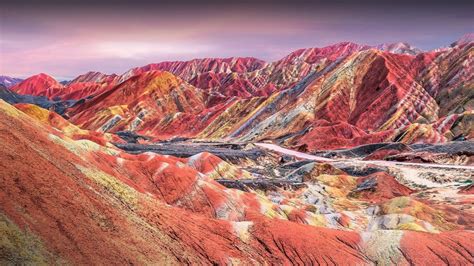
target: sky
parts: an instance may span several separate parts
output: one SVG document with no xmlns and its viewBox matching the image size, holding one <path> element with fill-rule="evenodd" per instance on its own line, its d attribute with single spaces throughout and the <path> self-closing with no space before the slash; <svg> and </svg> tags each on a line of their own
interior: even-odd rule
<svg viewBox="0 0 474 266">
<path fill-rule="evenodd" d="M 321 47 L 344 41 L 372 45 L 395 42 L 407 42 L 425 51 L 449 45 L 464 34 L 474 32 L 474 1 L 397 1 L 395 5 L 382 1 L 306 1 L 302 0 L 246 1 L 146 1 L 142 0 L 128 1 L 94 1 L 16 0 L 11 2 L 3 1 L 0 5 L 0 75 L 5 75 L 24 78 L 39 73 L 47 73 L 60 80 L 69 79 L 89 71 L 120 74 L 133 67 L 162 61 L 189 60 L 194 58 L 213 57 L 252 56 L 268 61 L 278 60 L 296 49 L 311 47 Z"/>
</svg>

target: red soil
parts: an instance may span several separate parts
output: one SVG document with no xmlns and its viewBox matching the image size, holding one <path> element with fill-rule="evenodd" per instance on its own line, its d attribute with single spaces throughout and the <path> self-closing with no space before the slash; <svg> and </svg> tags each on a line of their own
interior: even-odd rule
<svg viewBox="0 0 474 266">
<path fill-rule="evenodd" d="M 377 172 L 364 177 L 358 178 L 356 183 L 359 185 L 365 182 L 371 181 L 376 184 L 372 189 L 364 190 L 354 193 L 355 197 L 371 202 L 378 203 L 390 199 L 397 197 L 403 196 L 407 196 L 414 192 L 414 191 L 407 187 L 401 184 L 391 175 L 385 172 Z"/>
</svg>

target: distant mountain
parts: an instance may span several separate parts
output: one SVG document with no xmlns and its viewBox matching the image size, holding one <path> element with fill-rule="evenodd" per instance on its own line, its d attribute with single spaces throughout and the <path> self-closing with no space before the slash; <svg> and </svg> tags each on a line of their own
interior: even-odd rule
<svg viewBox="0 0 474 266">
<path fill-rule="evenodd" d="M 66 109 L 70 107 L 76 103 L 76 100 L 56 101 L 50 100 L 44 96 L 24 95 L 18 94 L 8 89 L 4 85 L 0 84 L 0 99 L 12 105 L 21 103 L 33 104 L 46 109 L 50 109 L 57 113 L 62 115 Z"/>
<path fill-rule="evenodd" d="M 69 81 L 65 84 L 84 83 L 88 82 L 101 83 L 115 83 L 119 80 L 119 76 L 115 74 L 108 75 L 100 72 L 91 71 L 84 74 L 80 75 L 72 80 Z"/>
<path fill-rule="evenodd" d="M 6 87 L 10 87 L 22 81 L 24 79 L 10 77 L 8 76 L 0 76 L 0 85 L 4 85 Z"/>
<path fill-rule="evenodd" d="M 43 73 L 41 73 L 36 75 L 32 76 L 13 86 L 9 89 L 19 94 L 22 94 L 38 96 L 44 96 L 50 99 L 77 100 L 89 97 L 109 88 L 117 83 L 110 81 L 110 83 L 104 82 L 97 82 L 93 80 L 88 82 L 86 81 L 78 81 L 78 78 L 72 81 L 66 82 L 59 82 L 52 77 Z"/>
<path fill-rule="evenodd" d="M 57 81 L 52 77 L 44 73 L 41 73 L 30 77 L 11 87 L 11 90 L 19 94 L 25 94 L 39 96 L 47 96 L 51 94 L 51 90 L 61 90 L 64 86 Z"/>
<path fill-rule="evenodd" d="M 417 55 L 418 54 L 422 52 L 423 51 L 419 49 L 410 45 L 411 44 L 400 42 L 397 43 L 381 44 L 375 47 L 378 49 L 392 53 L 401 54 Z"/>
<path fill-rule="evenodd" d="M 469 33 L 464 35 L 455 42 L 451 44 L 451 48 L 452 47 L 460 45 L 468 44 L 474 42 L 474 33 Z"/>
</svg>

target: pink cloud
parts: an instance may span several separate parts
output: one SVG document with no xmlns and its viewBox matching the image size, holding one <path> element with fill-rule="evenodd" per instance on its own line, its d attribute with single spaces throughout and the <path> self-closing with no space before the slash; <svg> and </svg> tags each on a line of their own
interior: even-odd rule
<svg viewBox="0 0 474 266">
<path fill-rule="evenodd" d="M 468 16 L 461 16 L 447 12 L 438 16 L 414 12 L 403 14 L 403 19 L 397 14 L 384 13 L 383 15 L 362 10 L 328 10 L 324 9 L 306 10 L 269 9 L 252 10 L 241 9 L 211 10 L 165 10 L 159 9 L 147 11 L 121 10 L 48 10 L 22 12 L 8 11 L 1 19 L 0 49 L 2 60 L 0 60 L 0 74 L 24 77 L 44 71 L 57 77 L 70 78 L 90 70 L 121 73 L 135 66 L 166 60 L 186 60 L 199 57 L 253 56 L 268 60 L 275 60 L 298 48 L 323 46 L 342 41 L 351 41 L 368 44 L 375 44 L 386 42 L 407 41 L 421 48 L 429 49 L 448 44 L 466 32 L 472 31 L 473 19 Z"/>
</svg>

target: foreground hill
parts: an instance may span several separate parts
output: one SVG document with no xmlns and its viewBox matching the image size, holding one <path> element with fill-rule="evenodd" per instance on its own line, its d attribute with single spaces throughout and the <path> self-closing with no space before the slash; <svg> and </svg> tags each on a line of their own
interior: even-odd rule
<svg viewBox="0 0 474 266">
<path fill-rule="evenodd" d="M 306 182 L 307 186 L 296 190 L 256 191 L 250 190 L 246 192 L 221 186 L 215 179 L 224 177 L 222 173 L 237 173 L 226 178 L 253 178 L 241 171 L 210 154 L 199 154 L 186 159 L 149 153 L 131 155 L 114 148 L 108 141 L 119 141 L 113 136 L 79 129 L 58 115 L 32 105 L 19 105 L 14 107 L 0 100 L 0 130 L 1 140 L 0 167 L 2 184 L 0 191 L 1 263 L 24 264 L 110 264 L 193 263 L 291 263 L 380 264 L 395 263 L 399 264 L 428 263 L 471 264 L 474 239 L 473 232 L 463 230 L 472 225 L 472 214 L 461 208 L 452 209 L 422 200 L 423 195 L 412 196 L 413 190 L 399 183 L 386 173 L 378 173 L 359 179 L 329 165 L 308 165 L 310 172 L 298 171 L 291 175 Z M 365 210 L 368 203 L 375 204 L 369 221 Z M 459 194 L 458 201 L 473 200 L 469 194 Z M 378 185 L 383 180 L 391 180 L 390 186 Z"/>
</svg>

